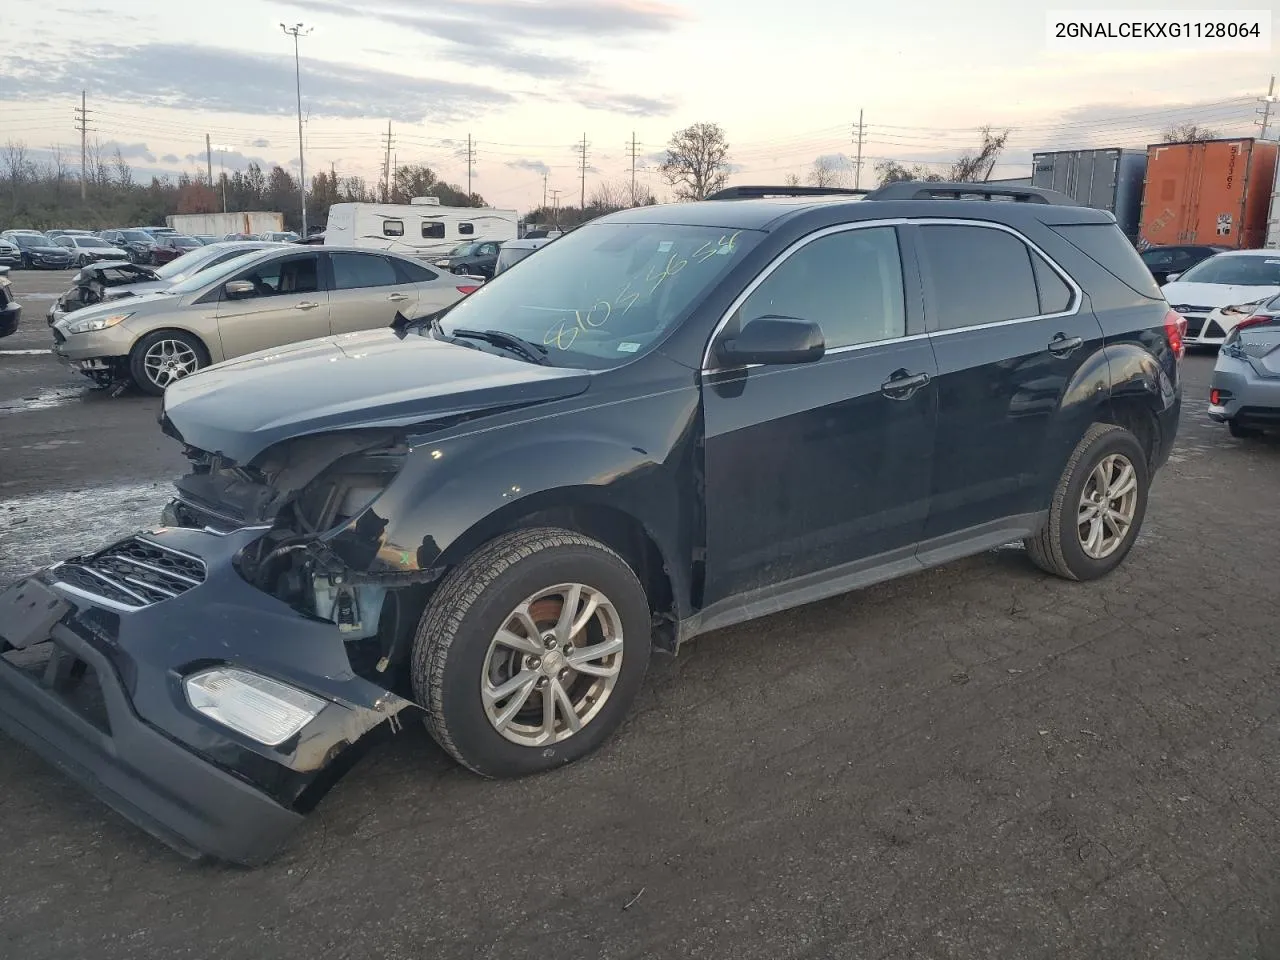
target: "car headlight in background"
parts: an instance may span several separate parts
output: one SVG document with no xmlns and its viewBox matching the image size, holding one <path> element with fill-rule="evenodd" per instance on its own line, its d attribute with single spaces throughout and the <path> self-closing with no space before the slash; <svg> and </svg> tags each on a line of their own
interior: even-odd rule
<svg viewBox="0 0 1280 960">
<path fill-rule="evenodd" d="M 220 667 L 203 671 L 187 678 L 184 684 L 189 704 L 198 712 L 223 725 L 267 746 L 278 746 L 298 733 L 322 711 L 327 701 L 277 681 L 243 670 L 227 667 Z"/>
<path fill-rule="evenodd" d="M 78 334 L 103 330 L 116 325 L 132 316 L 132 312 L 78 319 L 71 322 L 65 327 L 65 332 L 69 334 Z"/>
</svg>

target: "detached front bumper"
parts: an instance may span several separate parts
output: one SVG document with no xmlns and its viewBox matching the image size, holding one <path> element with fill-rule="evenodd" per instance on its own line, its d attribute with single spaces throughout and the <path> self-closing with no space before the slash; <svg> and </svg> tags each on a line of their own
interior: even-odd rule
<svg viewBox="0 0 1280 960">
<path fill-rule="evenodd" d="M 0 594 L 0 728 L 35 751 L 130 820 L 187 857 L 205 855 L 245 865 L 261 864 L 275 854 L 315 803 L 358 756 L 357 742 L 413 704 L 353 674 L 336 625 L 308 618 L 243 581 L 232 566 L 234 556 L 263 532 L 245 529 L 228 534 L 164 527 L 128 539 L 93 555 L 56 564 Z M 266 746 L 196 711 L 188 702 L 182 681 L 196 671 L 221 664 L 235 666 L 323 698 L 325 706 L 300 732 L 276 747 Z"/>
</svg>

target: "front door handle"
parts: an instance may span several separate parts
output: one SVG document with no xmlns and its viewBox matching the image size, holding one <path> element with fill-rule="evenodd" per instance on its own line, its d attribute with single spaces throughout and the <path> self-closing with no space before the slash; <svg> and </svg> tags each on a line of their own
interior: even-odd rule
<svg viewBox="0 0 1280 960">
<path fill-rule="evenodd" d="M 910 398 L 915 392 L 929 383 L 931 379 L 927 373 L 910 374 L 906 369 L 898 369 L 881 385 L 881 392 L 890 399 L 903 400 Z"/>
<path fill-rule="evenodd" d="M 299 303 L 294 306 L 294 309 L 302 310 L 306 311 L 320 306 L 315 302 L 305 301 Z"/>
<path fill-rule="evenodd" d="M 410 299 L 407 295 L 400 293 L 391 293 L 386 298 L 387 300 L 393 302 L 400 302 Z"/>
<path fill-rule="evenodd" d="M 1057 333 L 1048 345 L 1049 352 L 1056 357 L 1066 357 L 1082 346 L 1084 342 L 1080 336 L 1068 337 L 1061 333 Z"/>
</svg>

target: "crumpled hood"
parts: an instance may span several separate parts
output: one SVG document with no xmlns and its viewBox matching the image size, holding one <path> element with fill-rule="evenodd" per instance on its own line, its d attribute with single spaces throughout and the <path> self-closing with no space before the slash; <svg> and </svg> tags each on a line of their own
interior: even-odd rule
<svg viewBox="0 0 1280 960">
<path fill-rule="evenodd" d="M 407 426 L 490 409 L 539 403 L 578 395 L 589 386 L 590 374 L 581 370 L 541 366 L 411 333 L 403 341 L 389 327 L 313 340 L 252 354 L 216 365 L 171 385 L 165 392 L 163 417 L 186 444 L 247 464 L 265 449 L 285 439 L 336 429 Z"/>
<path fill-rule="evenodd" d="M 1206 306 L 1212 308 L 1254 302 L 1280 293 L 1280 287 L 1218 284 L 1175 281 L 1162 287 L 1162 292 L 1170 305 L 1176 309 L 1180 306 Z"/>
<path fill-rule="evenodd" d="M 76 311 L 74 319 L 77 322 L 84 318 L 99 315 L 110 315 L 124 311 L 133 312 L 148 309 L 153 305 L 165 304 L 172 305 L 176 303 L 176 298 L 160 291 L 147 294 L 117 299 L 109 299 L 97 304 L 90 305 Z M 61 325 L 62 321 L 54 326 Z"/>
</svg>

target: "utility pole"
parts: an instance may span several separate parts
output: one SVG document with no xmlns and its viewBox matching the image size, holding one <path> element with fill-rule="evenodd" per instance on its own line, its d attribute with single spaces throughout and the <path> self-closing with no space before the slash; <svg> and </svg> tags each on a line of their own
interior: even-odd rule
<svg viewBox="0 0 1280 960">
<path fill-rule="evenodd" d="M 1270 115 L 1272 104 L 1276 102 L 1275 92 L 1275 77 L 1273 74 L 1270 79 L 1267 96 L 1261 99 L 1262 109 L 1254 112 L 1261 113 L 1261 121 L 1256 121 L 1260 126 L 1260 131 L 1259 138 L 1265 140 L 1267 137 Z"/>
<path fill-rule="evenodd" d="M 86 92 L 82 90 L 81 106 L 75 110 L 76 118 L 76 124 L 81 134 L 81 150 L 82 156 L 80 186 L 82 203 L 86 201 L 87 197 L 87 136 L 90 111 L 86 107 Z"/>
<path fill-rule="evenodd" d="M 637 205 L 636 180 L 636 168 L 638 149 L 637 139 L 634 130 L 632 136 L 629 146 L 629 152 L 631 160 L 631 176 L 630 201 L 632 205 Z"/>
<path fill-rule="evenodd" d="M 585 212 L 585 180 L 587 168 L 588 152 L 589 146 L 585 132 L 583 139 L 579 148 L 580 154 L 580 170 L 581 182 L 580 211 Z"/>
<path fill-rule="evenodd" d="M 394 199 L 394 191 L 398 173 L 398 153 L 393 153 L 392 160 L 392 176 L 391 180 L 392 186 L 392 196 Z"/>
<path fill-rule="evenodd" d="M 280 25 L 285 34 L 293 37 L 295 46 L 295 80 L 297 103 L 299 155 L 299 182 L 302 228 L 302 237 L 307 237 L 306 186 L 304 156 L 303 125 L 300 91 L 300 70 L 299 37 L 309 35 L 311 28 L 305 28 L 301 22 L 290 27 L 282 23 Z"/>
<path fill-rule="evenodd" d="M 552 200 L 553 206 L 552 210 L 553 218 L 553 226 L 558 228 L 558 217 L 559 197 L 562 191 L 557 189 L 551 191 L 552 195 Z"/>
<path fill-rule="evenodd" d="M 860 188 L 860 176 L 862 164 L 862 155 L 864 136 L 863 109 L 859 109 L 859 117 L 855 131 L 855 135 L 857 148 L 855 167 L 855 189 Z"/>
<path fill-rule="evenodd" d="M 472 176 L 475 159 L 475 155 L 472 136 L 468 134 L 466 161 L 467 167 L 467 200 L 469 206 L 472 193 Z"/>
<path fill-rule="evenodd" d="M 212 173 L 211 156 L 212 150 L 210 134 L 206 133 L 206 149 L 207 171 L 208 182 L 211 188 L 213 183 L 212 178 Z M 224 205 L 224 213 L 225 211 L 225 203 Z"/>
<path fill-rule="evenodd" d="M 545 212 L 547 201 L 547 191 L 549 174 L 544 173 L 542 178 L 543 180 L 543 195 L 542 208 Z"/>
<path fill-rule="evenodd" d="M 390 177 L 391 152 L 393 143 L 391 119 L 389 119 L 384 145 L 385 152 L 384 163 L 383 192 L 383 203 L 390 203 L 391 186 Z"/>
<path fill-rule="evenodd" d="M 222 202 L 222 212 L 227 213 L 227 198 L 226 194 L 227 180 L 225 172 L 225 154 L 229 147 L 223 143 L 217 146 L 220 156 L 220 183 Z M 211 151 L 212 147 L 207 142 L 207 146 Z M 212 189 L 212 180 L 210 183 Z"/>
</svg>

